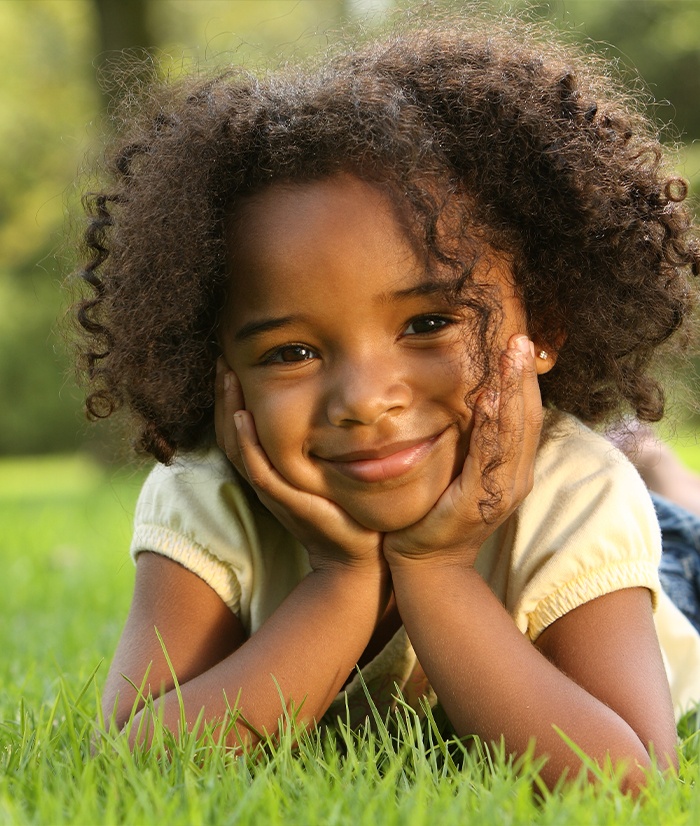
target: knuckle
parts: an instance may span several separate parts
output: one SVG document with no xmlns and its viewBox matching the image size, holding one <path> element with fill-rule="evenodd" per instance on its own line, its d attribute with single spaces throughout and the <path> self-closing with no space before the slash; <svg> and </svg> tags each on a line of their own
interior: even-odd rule
<svg viewBox="0 0 700 826">
<path fill-rule="evenodd" d="M 279 485 L 275 485 L 275 480 L 273 475 L 268 468 L 258 464 L 252 467 L 247 463 L 244 466 L 246 472 L 246 476 L 252 486 L 258 491 L 260 491 L 274 498 L 279 498 L 280 494 Z"/>
<path fill-rule="evenodd" d="M 264 473 L 257 469 L 252 471 L 248 469 L 247 472 L 247 477 L 249 481 L 254 487 L 259 489 L 264 490 L 266 486 L 265 483 L 266 479 Z"/>
</svg>

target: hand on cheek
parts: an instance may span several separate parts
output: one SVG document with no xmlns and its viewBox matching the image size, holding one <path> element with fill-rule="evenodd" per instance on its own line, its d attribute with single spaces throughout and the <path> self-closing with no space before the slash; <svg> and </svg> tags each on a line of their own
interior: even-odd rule
<svg viewBox="0 0 700 826">
<path fill-rule="evenodd" d="M 329 564 L 339 563 L 357 568 L 370 568 L 385 569 L 386 563 L 381 552 L 381 535 L 358 524 L 338 505 L 320 496 L 295 488 L 273 466 L 259 441 L 252 414 L 245 409 L 243 395 L 239 381 L 222 357 L 217 362 L 215 397 L 215 424 L 217 443 L 243 478 L 252 486 L 261 502 L 307 549 L 314 570 Z"/>
<path fill-rule="evenodd" d="M 383 549 L 390 566 L 416 560 L 434 560 L 455 562 L 460 565 L 473 564 L 479 549 L 488 536 L 513 512 L 528 494 L 533 484 L 534 463 L 543 417 L 532 343 L 525 335 L 515 335 L 509 340 L 507 350 L 500 356 L 500 372 L 476 400 L 469 450 L 461 471 L 426 516 L 413 526 L 385 535 Z"/>
</svg>

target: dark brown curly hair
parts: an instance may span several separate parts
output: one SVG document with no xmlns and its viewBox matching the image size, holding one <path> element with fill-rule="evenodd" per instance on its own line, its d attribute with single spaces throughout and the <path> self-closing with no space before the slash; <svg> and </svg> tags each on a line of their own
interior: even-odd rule
<svg viewBox="0 0 700 826">
<path fill-rule="evenodd" d="M 205 78 L 200 74 L 150 88 L 130 111 L 109 152 L 104 190 L 86 197 L 85 263 L 78 274 L 92 289 L 77 305 L 80 362 L 88 384 L 87 409 L 90 417 L 103 418 L 125 405 L 135 417 L 137 447 L 167 464 L 177 451 L 195 448 L 212 437 L 218 317 L 226 299 L 227 269 L 224 223 L 239 199 L 277 181 L 309 181 L 347 171 L 387 188 L 410 222 L 429 260 L 457 268 L 458 295 L 468 295 L 469 262 L 460 262 L 459 244 L 446 245 L 438 229 L 446 207 L 460 192 L 472 237 L 509 256 L 528 317 L 530 334 L 545 342 L 560 343 L 556 368 L 540 378 L 543 403 L 595 423 L 630 409 L 640 420 L 657 421 L 663 413 L 663 392 L 649 372 L 655 352 L 688 318 L 693 299 L 692 278 L 700 270 L 700 244 L 685 200 L 686 182 L 669 174 L 657 133 L 634 97 L 624 93 L 589 54 L 521 24 L 449 20 L 412 31 L 397 32 L 311 65 L 284 68 L 260 77 L 236 69 Z M 481 302 L 483 320 L 494 309 Z M 481 336 L 487 343 L 489 323 L 483 322 Z"/>
</svg>

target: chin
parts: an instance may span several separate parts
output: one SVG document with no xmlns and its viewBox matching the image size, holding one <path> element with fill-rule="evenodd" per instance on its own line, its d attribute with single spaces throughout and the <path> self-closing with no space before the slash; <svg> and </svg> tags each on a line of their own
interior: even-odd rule
<svg viewBox="0 0 700 826">
<path fill-rule="evenodd" d="M 388 533 L 406 528 L 422 519 L 431 509 L 434 502 L 422 508 L 411 507 L 407 508 L 394 507 L 385 509 L 359 508 L 347 508 L 349 515 L 365 528 L 382 533 Z"/>
</svg>

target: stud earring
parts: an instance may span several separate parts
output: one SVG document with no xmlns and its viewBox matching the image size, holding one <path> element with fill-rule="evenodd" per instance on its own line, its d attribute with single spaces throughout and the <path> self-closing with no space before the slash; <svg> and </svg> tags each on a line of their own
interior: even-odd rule
<svg viewBox="0 0 700 826">
<path fill-rule="evenodd" d="M 547 351 L 543 350 L 539 350 L 538 357 L 542 360 L 547 360 L 549 356 L 548 355 Z"/>
</svg>

